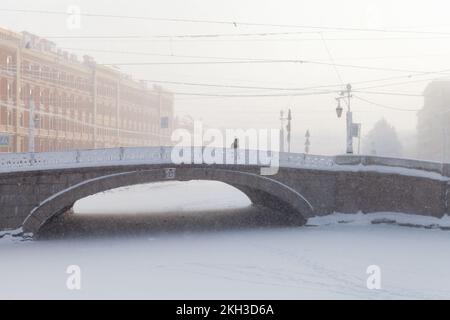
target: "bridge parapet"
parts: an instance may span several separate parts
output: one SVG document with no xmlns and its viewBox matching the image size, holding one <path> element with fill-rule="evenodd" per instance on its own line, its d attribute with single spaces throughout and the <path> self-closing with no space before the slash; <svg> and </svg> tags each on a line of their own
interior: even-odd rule
<svg viewBox="0 0 450 320">
<path fill-rule="evenodd" d="M 334 161 L 336 165 L 344 165 L 342 166 L 351 165 L 376 166 L 382 166 L 402 168 L 419 170 L 433 172 L 438 173 L 446 177 L 450 177 L 450 164 L 446 163 L 442 163 L 429 161 L 425 161 L 412 159 L 408 159 L 385 157 L 374 156 L 364 155 L 339 155 L 334 157 Z"/>
<path fill-rule="evenodd" d="M 101 165 L 115 165 L 125 163 L 142 162 L 146 164 L 155 164 L 170 163 L 171 148 L 165 147 L 155 147 L 133 148 L 128 148 L 93 149 L 81 150 L 75 150 L 56 152 L 32 153 L 6 153 L 0 155 L 0 172 L 7 172 L 46 169 L 73 167 L 74 168 L 79 167 Z"/>
<path fill-rule="evenodd" d="M 169 164 L 173 163 L 172 155 L 173 147 L 124 147 L 120 148 L 76 150 L 57 152 L 31 153 L 6 153 L 0 155 L 0 172 L 6 172 L 56 169 L 67 168 L 73 168 L 91 166 L 123 165 L 130 164 Z M 334 158 L 330 156 L 325 156 L 296 153 L 282 153 L 252 150 L 216 149 L 216 152 L 222 152 L 216 159 L 222 159 L 220 164 L 227 164 L 258 165 L 262 166 L 277 165 L 291 167 L 302 167 L 325 168 L 334 166 Z M 214 153 L 214 148 L 193 147 L 193 148 L 182 149 L 190 153 L 182 163 L 205 164 L 210 164 L 207 159 L 204 159 L 204 154 L 209 154 Z M 271 159 L 277 161 L 277 163 L 270 163 Z"/>
<path fill-rule="evenodd" d="M 57 152 L 33 153 L 10 153 L 0 154 L 0 172 L 6 172 L 55 169 L 115 165 L 138 164 L 169 164 L 173 163 L 172 155 L 173 147 L 123 147 L 120 148 L 76 150 Z M 268 156 L 275 160 L 279 161 L 278 166 L 285 167 L 302 167 L 328 170 L 333 169 L 344 169 L 349 166 L 384 166 L 388 167 L 412 169 L 437 173 L 446 177 L 450 177 L 450 164 L 427 161 L 362 155 L 345 155 L 331 156 L 313 155 L 301 153 L 272 153 Z M 220 150 L 223 163 L 227 164 L 229 159 L 234 159 L 237 164 L 243 164 L 267 166 L 267 159 L 261 159 L 265 151 L 246 150 L 240 149 L 236 151 L 232 149 Z M 193 147 L 186 149 L 190 154 L 183 163 L 208 164 L 202 155 L 214 153 L 214 148 Z"/>
<path fill-rule="evenodd" d="M 317 168 L 331 167 L 335 165 L 334 157 L 330 156 L 313 155 L 301 153 L 280 153 L 280 165 L 293 166 L 318 167 Z"/>
</svg>

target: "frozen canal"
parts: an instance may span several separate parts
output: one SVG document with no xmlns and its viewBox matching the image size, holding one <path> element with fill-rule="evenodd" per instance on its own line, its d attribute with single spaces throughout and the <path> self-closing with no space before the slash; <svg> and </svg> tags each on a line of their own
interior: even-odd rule
<svg viewBox="0 0 450 320">
<path fill-rule="evenodd" d="M 231 299 L 309 299 L 320 298 L 367 299 L 394 298 L 407 299 L 430 298 L 450 298 L 450 232 L 435 228 L 415 228 L 388 224 L 374 224 L 365 215 L 338 215 L 309 221 L 310 226 L 300 228 L 281 226 L 267 227 L 265 220 L 255 226 L 252 222 L 259 212 L 248 208 L 248 199 L 237 191 L 222 184 L 207 182 L 174 183 L 146 185 L 106 193 L 85 199 L 76 204 L 75 214 L 55 221 L 47 227 L 39 241 L 20 242 L 6 237 L 0 240 L 0 298 L 68 298 Z M 78 265 L 81 270 L 81 290 L 69 290 L 66 286 L 67 275 L 66 270 L 69 265 Z M 381 290 L 369 290 L 366 285 L 367 276 L 366 270 L 369 265 L 378 265 L 381 271 Z M 396 222 L 424 225 L 438 223 L 448 227 L 448 219 L 433 220 L 395 215 Z M 392 216 L 385 214 L 373 216 L 378 219 Z M 212 212 L 219 207 L 221 212 Z"/>
</svg>

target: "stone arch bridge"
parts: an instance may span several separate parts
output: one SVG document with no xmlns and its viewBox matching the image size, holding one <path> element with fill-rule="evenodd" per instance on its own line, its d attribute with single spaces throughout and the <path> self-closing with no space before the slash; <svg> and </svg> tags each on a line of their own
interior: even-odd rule
<svg viewBox="0 0 450 320">
<path fill-rule="evenodd" d="M 259 152 L 226 150 L 222 159 L 233 159 L 233 163 L 209 164 L 195 157 L 206 149 L 190 148 L 191 160 L 176 164 L 171 160 L 173 147 L 151 147 L 146 148 L 121 148 L 40 153 L 6 154 L 0 155 L 0 231 L 12 230 L 33 235 L 50 219 L 69 210 L 77 200 L 93 194 L 119 187 L 145 183 L 172 180 L 184 181 L 193 180 L 211 180 L 220 181 L 235 187 L 247 195 L 253 204 L 265 206 L 294 224 L 303 225 L 310 216 L 325 215 L 334 212 L 369 212 L 392 211 L 440 217 L 448 212 L 450 164 L 401 159 L 366 156 L 351 156 L 347 155 L 330 157 L 290 153 L 279 153 L 270 155 L 276 160 L 277 169 L 271 175 L 263 174 L 261 162 L 251 160 L 254 154 L 258 160 Z M 225 157 L 232 153 L 231 158 Z"/>
</svg>

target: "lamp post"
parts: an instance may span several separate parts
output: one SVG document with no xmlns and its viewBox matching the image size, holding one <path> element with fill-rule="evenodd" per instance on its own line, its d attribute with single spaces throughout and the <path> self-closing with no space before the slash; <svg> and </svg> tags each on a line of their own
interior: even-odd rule
<svg viewBox="0 0 450 320">
<path fill-rule="evenodd" d="M 284 121 L 287 120 L 286 131 L 287 132 L 286 136 L 286 140 L 288 144 L 288 151 L 290 154 L 291 148 L 291 124 L 292 116 L 291 109 L 289 109 L 288 112 L 288 116 L 284 118 L 284 113 L 282 109 L 280 112 L 281 131 L 280 134 L 280 144 L 281 152 L 284 152 Z"/>
<path fill-rule="evenodd" d="M 34 90 L 30 89 L 29 94 L 30 94 L 29 105 L 29 117 L 28 144 L 28 152 L 33 153 L 35 152 L 35 138 L 36 132 L 35 134 L 36 124 L 40 123 L 40 118 L 38 114 L 36 114 L 36 106 L 33 97 L 33 91 Z"/>
<path fill-rule="evenodd" d="M 346 154 L 353 154 L 353 137 L 354 135 L 352 114 L 350 104 L 352 96 L 351 92 L 352 88 L 350 84 L 347 84 L 346 89 L 340 92 L 340 96 L 336 98 L 338 105 L 336 108 L 336 113 L 338 118 L 342 117 L 343 109 L 341 105 L 341 101 L 343 101 L 347 104 L 346 121 Z"/>
<path fill-rule="evenodd" d="M 282 109 L 280 112 L 280 152 L 284 152 L 284 119 L 284 113 Z"/>
<path fill-rule="evenodd" d="M 306 132 L 305 137 L 305 154 L 308 154 L 309 153 L 310 143 L 310 135 L 309 128 Z"/>
<path fill-rule="evenodd" d="M 288 122 L 286 127 L 287 135 L 288 151 L 290 154 L 291 150 L 291 122 L 292 118 L 291 109 L 288 110 L 288 115 L 287 120 Z"/>
<path fill-rule="evenodd" d="M 28 127 L 29 125 L 28 142 L 28 152 L 34 153 L 35 151 L 35 105 L 33 97 L 33 92 L 31 88 L 29 91 L 29 98 L 30 96 L 29 103 L 29 122 Z"/>
</svg>

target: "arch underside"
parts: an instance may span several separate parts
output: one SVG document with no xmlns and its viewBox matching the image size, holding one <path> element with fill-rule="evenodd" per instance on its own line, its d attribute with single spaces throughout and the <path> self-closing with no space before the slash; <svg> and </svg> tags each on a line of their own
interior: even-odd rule
<svg viewBox="0 0 450 320">
<path fill-rule="evenodd" d="M 219 181 L 231 185 L 246 194 L 254 205 L 258 205 L 270 208 L 276 214 L 291 224 L 303 225 L 308 217 L 312 216 L 313 208 L 303 196 L 291 188 L 271 178 L 251 173 L 223 169 L 203 168 L 176 168 L 173 175 L 168 176 L 168 169 L 155 169 L 124 172 L 91 179 L 70 187 L 43 201 L 38 207 L 33 210 L 25 220 L 22 227 L 24 233 L 36 234 L 42 226 L 50 219 L 71 209 L 76 201 L 91 195 L 101 192 L 121 187 L 139 184 L 174 180 L 178 181 L 203 180 Z"/>
</svg>

